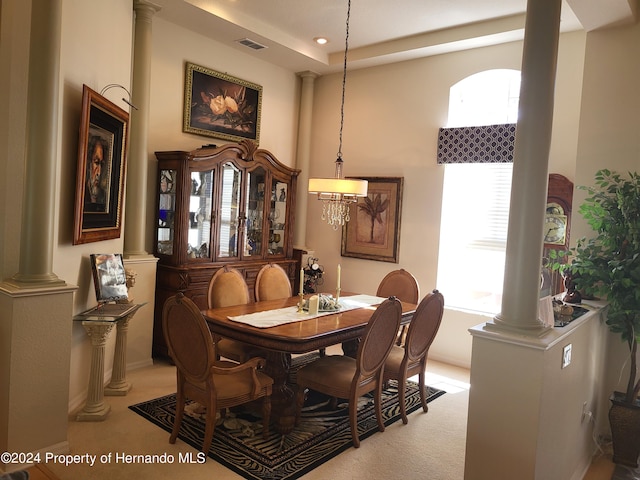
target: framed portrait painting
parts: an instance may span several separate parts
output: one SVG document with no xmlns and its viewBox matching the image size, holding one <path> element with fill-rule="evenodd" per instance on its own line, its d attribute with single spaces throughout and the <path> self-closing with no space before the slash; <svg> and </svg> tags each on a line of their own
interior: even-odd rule
<svg viewBox="0 0 640 480">
<path fill-rule="evenodd" d="M 341 255 L 343 256 L 398 263 L 403 187 L 403 177 L 356 177 L 368 181 L 368 187 L 367 196 L 359 198 L 356 204 L 351 206 L 351 220 L 343 226 Z"/>
<path fill-rule="evenodd" d="M 82 111 L 80 127 L 76 182 L 76 193 L 73 244 L 82 244 L 120 237 L 126 160 L 128 143 L 129 114 L 85 85 L 83 89 Z"/>
<path fill-rule="evenodd" d="M 262 86 L 191 63 L 186 63 L 186 69 L 183 131 L 237 142 L 246 139 L 259 143 L 262 94 Z"/>
</svg>

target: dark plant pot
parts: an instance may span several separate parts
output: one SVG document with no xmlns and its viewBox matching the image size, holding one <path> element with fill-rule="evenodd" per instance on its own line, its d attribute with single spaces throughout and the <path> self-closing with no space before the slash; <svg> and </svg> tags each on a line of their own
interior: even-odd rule
<svg viewBox="0 0 640 480">
<path fill-rule="evenodd" d="M 638 458 L 640 454 L 640 405 L 637 401 L 633 404 L 629 404 L 624 402 L 625 395 L 620 392 L 614 392 L 610 398 L 612 404 L 609 413 L 609 420 L 612 433 L 613 453 L 613 463 L 620 464 L 634 468 L 638 468 Z"/>
</svg>

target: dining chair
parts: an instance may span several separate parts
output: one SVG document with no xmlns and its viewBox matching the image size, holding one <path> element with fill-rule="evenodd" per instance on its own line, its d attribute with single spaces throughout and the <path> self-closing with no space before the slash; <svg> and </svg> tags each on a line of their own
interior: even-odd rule
<svg viewBox="0 0 640 480">
<path fill-rule="evenodd" d="M 425 371 L 429 349 L 439 329 L 443 315 L 444 305 L 443 295 L 437 290 L 432 290 L 418 305 L 409 326 L 403 347 L 393 346 L 386 360 L 384 368 L 384 383 L 393 378 L 398 381 L 399 401 L 403 424 L 408 422 L 406 411 L 405 396 L 407 378 L 419 374 L 420 401 L 424 412 L 428 411 L 425 388 Z"/>
<path fill-rule="evenodd" d="M 251 302 L 249 290 L 247 285 L 241 272 L 234 268 L 227 265 L 217 270 L 210 280 L 208 287 L 208 308 L 215 308 L 246 304 Z M 245 362 L 252 357 L 257 356 L 266 356 L 265 352 L 257 347 L 253 347 L 245 343 L 225 338 L 216 338 L 216 356 L 223 357 L 241 363 Z"/>
<path fill-rule="evenodd" d="M 381 409 L 381 396 L 383 381 L 383 369 L 385 361 L 393 345 L 401 321 L 402 307 L 399 300 L 393 297 L 386 300 L 375 310 L 367 324 L 355 358 L 343 355 L 330 355 L 322 357 L 300 368 L 297 372 L 296 425 L 300 423 L 300 417 L 305 398 L 306 389 L 311 389 L 336 398 L 349 399 L 349 415 L 351 431 L 354 447 L 358 448 L 360 444 L 357 426 L 357 415 L 358 397 L 374 390 L 375 413 L 380 432 L 385 430 Z"/>
<path fill-rule="evenodd" d="M 268 437 L 273 379 L 259 370 L 266 364 L 264 359 L 256 357 L 240 365 L 230 362 L 216 360 L 215 349 L 211 334 L 199 309 L 190 299 L 181 293 L 166 300 L 162 313 L 162 322 L 165 340 L 171 357 L 177 368 L 176 416 L 170 439 L 171 444 L 175 443 L 183 418 L 186 398 L 201 403 L 206 409 L 205 431 L 202 452 L 208 453 L 212 443 L 217 411 L 246 403 L 262 398 L 262 421 L 264 439 Z"/>
<path fill-rule="evenodd" d="M 288 298 L 292 296 L 292 289 L 291 282 L 286 272 L 280 265 L 273 263 L 268 263 L 261 268 L 257 275 L 255 283 L 255 300 L 258 301 Z"/>
<path fill-rule="evenodd" d="M 395 296 L 400 300 L 407 303 L 418 304 L 420 297 L 420 292 L 419 285 L 416 278 L 409 272 L 404 269 L 398 269 L 390 272 L 380 281 L 376 295 L 379 297 L 383 297 L 387 298 L 391 296 Z M 396 344 L 401 346 L 406 330 L 406 326 L 402 326 L 399 330 Z"/>
</svg>

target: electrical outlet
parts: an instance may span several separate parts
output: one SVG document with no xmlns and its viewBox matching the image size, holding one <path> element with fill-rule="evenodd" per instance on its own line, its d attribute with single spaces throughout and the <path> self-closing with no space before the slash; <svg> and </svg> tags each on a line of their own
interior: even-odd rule
<svg viewBox="0 0 640 480">
<path fill-rule="evenodd" d="M 588 412 L 587 408 L 587 404 L 586 400 L 583 404 L 582 415 L 581 420 L 583 423 L 585 419 L 589 412 Z"/>
<path fill-rule="evenodd" d="M 570 365 L 571 361 L 572 344 L 568 344 L 563 348 L 562 367 L 563 369 Z"/>
</svg>

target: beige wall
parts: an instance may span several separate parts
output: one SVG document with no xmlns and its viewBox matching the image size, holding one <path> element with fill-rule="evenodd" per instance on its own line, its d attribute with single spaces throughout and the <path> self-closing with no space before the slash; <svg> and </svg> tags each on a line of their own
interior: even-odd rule
<svg viewBox="0 0 640 480">
<path fill-rule="evenodd" d="M 183 119 L 185 64 L 187 61 L 263 86 L 260 144 L 260 148 L 267 149 L 286 165 L 295 166 L 295 154 L 299 88 L 295 73 L 261 61 L 234 48 L 218 43 L 161 19 L 155 19 L 153 27 L 153 51 L 151 69 L 151 86 L 149 132 L 149 210 L 147 248 L 152 252 L 155 201 L 156 167 L 157 163 L 153 152 L 164 150 L 192 150 L 206 144 L 224 144 L 224 140 L 182 132 Z"/>
<path fill-rule="evenodd" d="M 99 93 L 107 84 L 118 83 L 131 90 L 133 30 L 133 0 L 66 0 L 62 2 L 61 87 L 57 190 L 53 272 L 66 282 L 79 287 L 74 296 L 74 314 L 96 304 L 88 256 L 92 253 L 123 251 L 124 234 L 118 239 L 73 246 L 72 242 L 76 166 L 83 83 Z M 184 78 L 184 62 L 187 60 L 263 85 L 263 110 L 260 146 L 271 151 L 285 164 L 294 165 L 298 83 L 295 73 L 256 60 L 252 57 L 160 20 L 154 18 L 149 151 L 150 218 L 153 214 L 155 177 L 154 151 L 165 149 L 193 149 L 205 143 L 221 142 L 215 139 L 182 133 Z M 21 197 L 25 150 L 24 134 L 30 6 L 29 2 L 9 1 L 2 5 L 2 58 L 11 68 L 3 69 L 0 80 L 4 86 L 0 100 L 10 114 L 1 117 L 0 151 L 4 160 L 0 163 L 3 201 L 0 205 L 0 223 L 4 241 L 0 245 L 0 274 L 3 279 L 18 272 L 20 248 Z M 132 267 L 140 274 L 133 295 L 137 302 L 149 302 L 136 315 L 129 328 L 128 364 L 131 368 L 151 363 L 151 343 L 153 319 L 155 268 L 147 262 L 139 262 Z M 80 407 L 85 399 L 88 382 L 91 353 L 90 343 L 82 326 L 74 323 L 71 333 L 71 357 L 69 395 L 70 411 Z M 113 333 L 106 347 L 105 372 L 107 380 L 110 376 L 115 338 Z M 125 94 L 122 90 L 112 89 L 104 94 L 107 98 L 126 110 L 130 109 L 121 99 Z M 151 253 L 153 233 L 150 229 L 146 244 Z M 3 331 L 11 332 L 10 325 L 3 325 Z M 10 347 L 1 349 L 8 355 Z"/>
<path fill-rule="evenodd" d="M 594 319 L 571 330 L 559 343 L 537 355 L 525 349 L 515 349 L 507 345 L 490 345 L 474 336 L 465 479 L 486 478 L 487 474 L 504 478 L 516 476 L 539 479 L 580 479 L 588 467 L 591 455 L 597 451 L 592 439 L 608 432 L 608 397 L 614 389 L 623 389 L 628 370 L 628 350 L 619 337 L 608 332 L 603 319 Z M 574 181 L 576 185 L 591 185 L 595 171 L 603 167 L 621 171 L 638 171 L 639 163 L 640 93 L 634 80 L 640 72 L 639 54 L 640 26 L 632 25 L 588 33 L 586 40 L 577 150 Z M 585 194 L 578 190 L 574 195 L 574 215 L 572 221 L 572 244 L 581 236 L 591 235 L 590 229 L 576 211 Z M 573 361 L 566 369 L 559 368 L 562 347 L 572 343 Z M 583 402 L 594 415 L 594 425 L 582 420 L 582 406 Z M 508 397 L 509 403 L 501 410 L 499 401 Z M 527 422 L 531 409 L 536 423 Z M 526 402 L 518 402 L 523 394 Z M 525 441 L 535 439 L 535 445 Z"/>
<path fill-rule="evenodd" d="M 334 284 L 336 263 L 343 262 L 343 288 L 374 292 L 379 279 L 389 270 L 400 265 L 415 272 L 425 293 L 435 286 L 442 170 L 434 164 L 436 130 L 446 122 L 448 87 L 465 76 L 487 68 L 519 68 L 521 43 L 511 44 L 397 64 L 386 67 L 350 72 L 347 87 L 344 151 L 347 175 L 405 176 L 404 206 L 399 265 L 339 257 L 340 234 L 314 220 L 319 216 L 319 202 L 311 202 L 306 245 L 316 250 L 327 271 L 327 285 Z M 74 301 L 75 313 L 95 304 L 88 259 L 89 253 L 123 250 L 123 238 L 79 246 L 71 246 L 78 127 L 83 83 L 99 92 L 107 83 L 119 83 L 130 89 L 133 12 L 131 0 L 111 2 L 71 0 L 63 2 L 63 36 L 61 58 L 61 114 L 57 238 L 53 272 L 69 283 L 80 286 Z M 195 148 L 204 143 L 221 143 L 217 139 L 182 133 L 184 62 L 189 61 L 263 85 L 263 107 L 260 146 L 273 152 L 284 164 L 295 165 L 295 146 L 299 88 L 296 74 L 260 61 L 241 52 L 156 18 L 153 24 L 153 43 L 149 137 L 149 229 L 146 246 L 152 252 L 155 169 L 154 150 Z M 340 74 L 317 79 L 315 98 L 312 147 L 312 175 L 332 175 L 337 148 Z M 470 357 L 469 327 L 484 320 L 478 317 L 447 312 L 447 321 L 443 326 L 441 352 L 435 344 L 434 355 L 468 367 Z M 75 324 L 72 333 L 71 383 L 70 388 L 71 408 L 79 407 L 86 393 L 90 348 L 84 329 Z M 560 69 L 559 82 L 575 86 L 571 89 L 563 88 L 562 101 L 567 103 L 563 122 L 574 127 L 576 85 L 581 81 L 574 64 L 580 56 L 581 34 L 563 36 L 563 51 L 570 50 L 571 65 Z M 130 327 L 129 365 L 141 365 L 150 360 L 152 312 L 150 305 L 139 312 Z M 3 243 L 2 274 L 8 276 L 18 271 L 19 241 Z M 16 230 L 6 227 L 20 221 L 18 208 L 0 208 L 0 214 L 6 216 L 5 238 L 17 237 Z M 8 136 L 8 125 L 1 146 L 15 156 L 24 156 L 19 135 Z M 560 172 L 569 172 L 572 155 L 557 155 Z M 125 109 L 120 90 L 110 90 L 105 96 Z M 147 299 L 142 277 L 133 294 L 139 302 Z M 108 379 L 114 343 L 113 337 L 107 346 L 106 371 Z M 8 182 L 4 191 L 20 197 L 16 182 Z M 17 175 L 21 174 L 20 162 L 2 167 Z M 573 138 L 576 133 L 567 127 L 560 138 Z M 109 42 L 78 41 L 91 38 L 110 38 Z M 12 72 L 14 77 L 25 75 L 23 67 Z M 572 150 L 571 142 L 561 142 L 563 150 Z M 21 55 L 14 54 L 13 62 L 20 63 Z M 15 96 L 3 98 L 10 106 Z M 23 114 L 18 106 L 15 118 Z M 418 258 L 421 268 L 414 267 Z"/>
<path fill-rule="evenodd" d="M 348 77 L 344 135 L 345 175 L 404 176 L 405 186 L 399 265 L 340 257 L 340 233 L 320 223 L 320 202 L 310 201 L 306 246 L 315 250 L 327 272 L 326 285 L 334 285 L 336 264 L 341 263 L 343 289 L 373 293 L 386 271 L 403 266 L 416 274 L 424 294 L 436 285 L 442 171 L 435 163 L 437 128 L 446 123 L 448 88 L 470 74 L 489 68 L 520 68 L 522 43 L 518 42 L 351 72 Z M 586 38 L 586 60 L 584 53 L 585 33 L 562 34 L 561 38 L 550 170 L 574 178 L 577 184 L 590 183 L 594 171 L 602 165 L 623 170 L 638 170 L 640 95 L 634 80 L 639 76 L 640 27 L 635 26 L 590 33 Z M 78 246 L 71 246 L 78 130 L 83 83 L 98 91 L 109 82 L 130 86 L 133 11 L 132 0 L 67 0 L 63 2 L 60 110 L 54 271 L 63 281 L 80 286 L 74 301 L 74 314 L 95 303 L 88 260 L 89 253 L 123 251 L 123 239 Z M 163 21 L 154 21 L 149 151 L 149 184 L 156 184 L 152 151 L 166 149 L 189 149 L 218 140 L 182 133 L 184 61 L 188 60 L 262 85 L 264 89 L 261 144 L 286 164 L 295 165 L 298 80 L 294 72 L 283 70 Z M 0 120 L 0 238 L 0 278 L 9 277 L 18 271 L 24 147 L 29 2 L 2 1 L 0 60 L 5 67 L 0 73 L 0 106 L 6 114 Z M 311 176 L 332 175 L 338 140 L 340 75 L 330 75 L 316 80 L 311 157 Z M 464 366 L 471 362 L 469 327 L 486 319 L 447 310 L 441 333 L 431 354 Z M 86 391 L 90 358 L 89 343 L 80 325 L 71 331 L 71 377 L 68 395 L 72 404 L 81 402 Z M 150 307 L 132 322 L 130 330 L 130 364 L 141 364 L 150 359 Z M 7 366 L 11 360 L 7 333 L 22 342 L 30 332 L 2 322 L 0 408 L 4 412 L 9 391 Z M 20 375 L 38 367 L 40 359 L 36 356 L 17 359 Z M 139 302 L 154 289 L 137 285 L 134 295 Z M 612 341 L 611 357 L 616 366 L 623 349 Z M 105 96 L 121 106 L 121 92 L 111 91 Z M 114 339 L 110 339 L 106 364 L 110 368 Z M 57 403 L 67 392 L 50 388 Z M 8 418 L 0 417 L 0 429 L 6 430 Z M 149 230 L 146 247 L 151 250 L 153 233 Z M 574 239 L 580 232 L 579 223 L 574 230 Z M 151 188 L 148 202 L 155 204 Z M 31 324 L 27 315 L 22 326 Z"/>
<path fill-rule="evenodd" d="M 76 33 L 63 35 L 62 67 L 63 83 L 63 123 L 61 164 L 59 241 L 54 260 L 54 271 L 67 281 L 80 286 L 75 298 L 76 313 L 96 304 L 88 259 L 89 253 L 106 252 L 122 252 L 124 235 L 119 239 L 76 246 L 71 245 L 78 126 L 83 82 L 98 92 L 108 83 L 120 83 L 130 90 L 132 69 L 131 58 L 133 35 L 133 0 L 110 2 L 77 0 L 63 2 L 63 31 Z M 224 143 L 217 139 L 182 133 L 182 117 L 184 97 L 184 63 L 190 61 L 259 84 L 263 86 L 263 110 L 260 146 L 273 152 L 280 160 L 289 165 L 295 165 L 295 124 L 297 113 L 297 79 L 295 73 L 258 61 L 247 55 L 154 17 L 152 27 L 153 35 L 149 132 L 149 193 L 148 197 L 149 227 L 145 248 L 152 254 L 155 196 L 155 159 L 153 152 L 157 150 L 194 149 L 205 143 Z M 127 362 L 130 369 L 151 363 L 155 270 L 153 262 L 131 260 L 124 263 L 138 272 L 138 280 L 132 292 L 135 302 L 148 302 L 136 315 L 129 325 Z M 70 411 L 82 406 L 86 393 L 91 353 L 90 344 L 82 327 L 74 324 L 72 339 L 70 395 Z M 110 378 L 115 338 L 113 333 L 106 347 L 105 378 Z M 105 93 L 106 97 L 124 109 L 129 109 L 120 99 L 127 94 L 115 88 Z M 79 42 L 79 38 L 110 38 L 109 42 Z M 98 24 L 86 20 L 100 17 Z"/>
<path fill-rule="evenodd" d="M 578 164 L 576 172 L 576 185 L 593 185 L 594 173 L 602 167 L 625 173 L 629 171 L 640 172 L 640 91 L 636 80 L 640 77 L 640 25 L 613 28 L 589 33 L 588 37 L 580 121 Z M 609 335 L 608 360 L 610 369 L 602 388 L 599 414 L 597 418 L 601 430 L 609 428 L 606 413 L 609 407 L 608 397 L 613 390 L 625 390 L 629 366 L 628 357 L 629 351 L 618 335 Z M 590 228 L 579 214 L 575 216 L 572 225 L 572 236 L 574 241 L 580 237 L 590 235 Z M 574 193 L 574 205 L 580 203 L 584 198 L 586 192 L 579 190 Z"/>
<path fill-rule="evenodd" d="M 74 298 L 74 313 L 78 313 L 96 304 L 89 257 L 91 253 L 123 252 L 123 236 L 117 239 L 81 245 L 72 245 L 78 139 L 82 101 L 83 83 L 98 93 L 108 84 L 117 83 L 130 90 L 131 64 L 130 58 L 133 44 L 133 19 L 132 0 L 116 0 L 109 2 L 94 0 L 64 0 L 62 5 L 61 86 L 59 148 L 59 176 L 57 198 L 56 247 L 54 253 L 54 272 L 67 282 L 79 286 Z M 83 327 L 78 323 L 74 323 L 72 332 L 71 353 L 71 373 L 69 389 L 70 410 L 82 406 L 87 392 L 91 354 L 90 343 Z M 105 93 L 105 97 L 128 112 L 128 106 L 120 99 L 127 94 L 121 90 L 113 89 Z M 114 333 L 107 344 L 105 362 L 108 380 L 112 363 L 115 338 Z M 142 309 L 131 323 L 130 331 L 135 337 L 137 328 L 136 321 L 145 317 L 145 313 Z M 135 363 L 143 360 L 132 356 L 128 360 Z"/>
<path fill-rule="evenodd" d="M 337 264 L 341 262 L 343 290 L 375 293 L 379 280 L 390 270 L 401 267 L 411 271 L 419 281 L 422 296 L 438 285 L 436 279 L 443 170 L 436 162 L 438 128 L 447 123 L 449 88 L 463 78 L 483 70 L 499 68 L 521 69 L 522 41 L 507 44 L 415 60 L 382 67 L 348 72 L 346 94 L 343 150 L 346 176 L 404 176 L 404 189 L 399 264 L 340 257 L 341 232 L 334 231 L 320 221 L 321 203 L 310 198 L 306 245 L 319 257 L 327 272 L 325 285 L 332 286 L 335 282 Z M 585 33 L 577 32 L 561 35 L 557 79 L 554 127 L 550 159 L 550 172 L 560 173 L 572 179 L 574 175 L 580 105 L 580 92 Z M 338 146 L 340 86 L 343 77 L 338 74 L 317 79 L 315 92 L 310 176 L 331 176 Z M 440 332 L 431 350 L 431 356 L 459 365 L 469 367 L 471 358 L 471 339 L 466 329 L 487 320 L 485 316 L 447 309 Z"/>
</svg>

